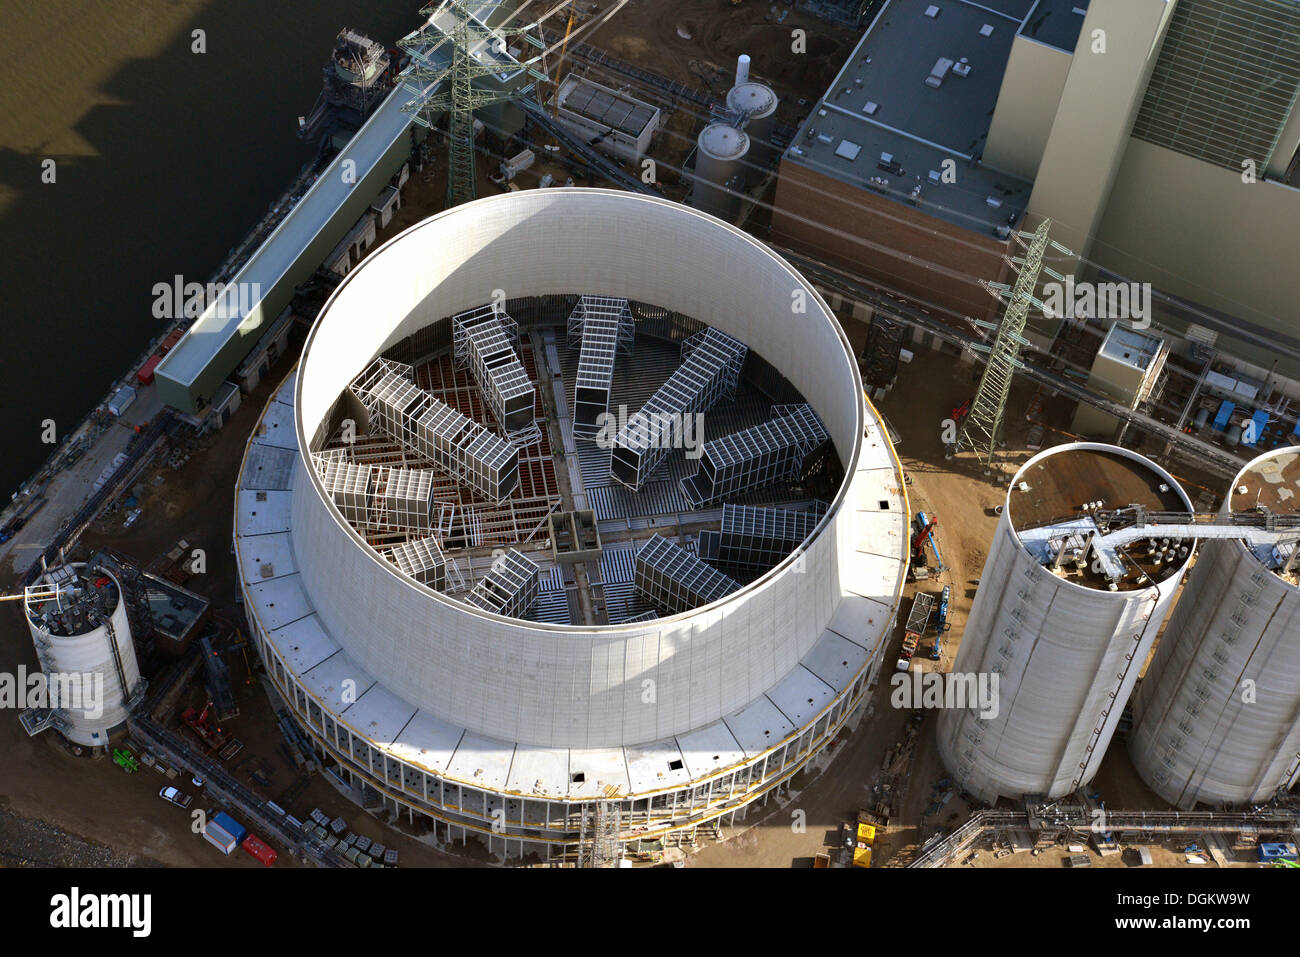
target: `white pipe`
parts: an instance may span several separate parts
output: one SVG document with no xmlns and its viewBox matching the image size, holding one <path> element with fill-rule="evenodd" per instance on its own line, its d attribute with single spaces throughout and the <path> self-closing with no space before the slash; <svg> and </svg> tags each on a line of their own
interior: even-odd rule
<svg viewBox="0 0 1300 957">
<path fill-rule="evenodd" d="M 747 54 L 741 54 L 737 59 L 736 78 L 735 82 L 737 86 L 747 82 L 749 78 L 749 72 L 751 57 Z"/>
</svg>

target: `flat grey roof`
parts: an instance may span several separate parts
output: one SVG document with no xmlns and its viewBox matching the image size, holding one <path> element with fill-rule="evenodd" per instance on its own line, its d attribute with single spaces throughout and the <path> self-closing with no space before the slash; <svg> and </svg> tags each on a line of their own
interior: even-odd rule
<svg viewBox="0 0 1300 957">
<path fill-rule="evenodd" d="M 890 0 L 865 34 L 821 102 L 811 112 L 787 155 L 788 159 L 856 186 L 870 188 L 903 202 L 910 202 L 913 190 L 920 185 L 919 205 L 932 215 L 967 228 L 984 231 L 1019 217 L 1028 201 L 1031 183 L 969 162 L 982 155 L 1012 44 L 1021 22 L 1012 14 L 1029 12 L 1033 0 L 1006 0 L 981 5 L 961 0 Z M 926 79 L 942 58 L 952 64 L 937 88 L 927 84 Z M 940 181 L 945 158 L 957 162 L 955 184 Z M 879 167 L 884 153 L 898 165 L 891 170 Z M 938 17 L 927 16 L 930 7 L 938 7 Z"/>
<path fill-rule="evenodd" d="M 1091 0 L 1038 0 L 1022 26 L 1021 35 L 1068 52 L 1073 52 L 1078 41 L 1084 19 L 1076 10 L 1086 11 Z"/>
<path fill-rule="evenodd" d="M 573 77 L 571 81 L 566 78 L 564 90 L 561 95 L 561 106 L 597 124 L 609 127 L 633 137 L 638 137 L 654 117 L 656 111 L 654 107 L 582 77 Z"/>
</svg>

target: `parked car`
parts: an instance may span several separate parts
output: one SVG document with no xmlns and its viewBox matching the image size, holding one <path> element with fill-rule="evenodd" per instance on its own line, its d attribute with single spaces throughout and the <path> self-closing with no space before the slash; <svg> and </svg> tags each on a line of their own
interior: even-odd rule
<svg viewBox="0 0 1300 957">
<path fill-rule="evenodd" d="M 204 785 L 204 780 L 196 775 L 192 777 L 192 782 L 193 786 L 197 789 L 201 789 Z"/>
<path fill-rule="evenodd" d="M 160 790 L 159 795 L 161 798 L 181 808 L 187 808 L 192 801 L 192 797 L 185 794 L 175 787 L 166 787 Z"/>
</svg>

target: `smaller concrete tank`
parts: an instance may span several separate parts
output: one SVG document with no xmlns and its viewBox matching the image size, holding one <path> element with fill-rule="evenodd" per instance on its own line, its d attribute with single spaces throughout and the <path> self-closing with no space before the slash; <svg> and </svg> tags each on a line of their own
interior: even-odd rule
<svg viewBox="0 0 1300 957">
<path fill-rule="evenodd" d="M 750 137 L 744 132 L 722 123 L 714 123 L 705 127 L 699 135 L 695 169 L 695 182 L 693 194 L 693 204 L 696 208 L 730 222 L 734 221 L 739 211 L 740 195 L 745 185 L 744 164 L 749 151 Z"/>
</svg>

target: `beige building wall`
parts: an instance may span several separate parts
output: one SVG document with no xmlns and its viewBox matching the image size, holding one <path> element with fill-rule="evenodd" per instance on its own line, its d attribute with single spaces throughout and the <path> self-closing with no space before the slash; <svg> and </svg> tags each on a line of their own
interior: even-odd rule
<svg viewBox="0 0 1300 957">
<path fill-rule="evenodd" d="M 1035 179 L 1056 117 L 1072 60 L 1072 54 L 1018 35 L 1013 44 L 982 159 L 984 164 L 1031 182 Z"/>
<path fill-rule="evenodd" d="M 1300 270 L 1297 266 L 1297 252 L 1300 248 L 1300 190 L 1270 181 L 1243 183 L 1240 174 L 1133 138 L 1129 144 L 1094 244 L 1091 257 L 1114 271 L 1153 284 L 1161 290 L 1292 335 L 1300 335 Z"/>
<path fill-rule="evenodd" d="M 1091 0 L 1030 199 L 1029 214 L 1054 218 L 1053 238 L 1081 255 L 1087 255 L 1114 183 L 1136 115 L 1156 61 L 1173 6 L 1172 0 Z M 1096 52 L 1094 31 L 1104 31 L 1104 52 Z"/>
</svg>

